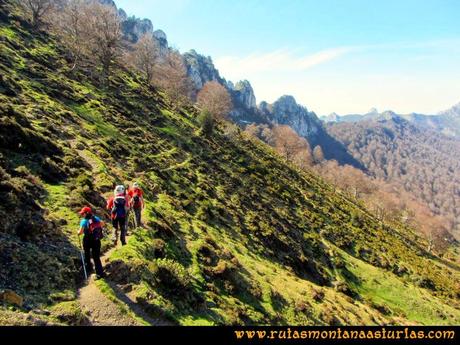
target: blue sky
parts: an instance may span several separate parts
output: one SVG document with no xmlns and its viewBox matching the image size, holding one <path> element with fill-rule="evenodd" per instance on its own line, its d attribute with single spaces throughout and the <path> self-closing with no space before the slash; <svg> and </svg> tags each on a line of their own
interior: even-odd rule
<svg viewBox="0 0 460 345">
<path fill-rule="evenodd" d="M 167 34 L 169 43 L 183 52 L 192 49 L 202 54 L 211 56 L 222 76 L 233 81 L 248 79 L 254 87 L 258 103 L 263 100 L 272 102 L 284 94 L 291 94 L 301 103 L 321 116 L 335 111 L 340 114 L 365 112 L 374 106 L 382 111 L 390 109 L 402 113 L 436 113 L 460 101 L 460 0 L 454 0 L 279 0 L 115 0 L 128 14 L 151 19 L 155 29 L 162 29 Z"/>
</svg>

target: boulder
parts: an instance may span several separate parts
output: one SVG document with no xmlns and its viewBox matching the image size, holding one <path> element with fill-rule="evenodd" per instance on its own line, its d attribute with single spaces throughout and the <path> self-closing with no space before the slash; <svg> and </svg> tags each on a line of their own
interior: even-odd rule
<svg viewBox="0 0 460 345">
<path fill-rule="evenodd" d="M 11 304 L 18 305 L 16 306 L 22 307 L 24 301 L 23 297 L 22 297 L 13 291 L 8 289 L 4 290 L 5 291 L 0 292 L 0 301 L 6 302 L 6 303 Z"/>
</svg>

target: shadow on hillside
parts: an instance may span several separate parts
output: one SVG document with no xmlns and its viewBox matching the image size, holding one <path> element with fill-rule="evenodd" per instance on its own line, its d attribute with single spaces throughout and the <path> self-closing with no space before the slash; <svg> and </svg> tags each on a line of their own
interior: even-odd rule
<svg viewBox="0 0 460 345">
<path fill-rule="evenodd" d="M 162 326 L 173 325 L 178 324 L 170 319 L 165 317 L 160 313 L 148 313 L 152 315 L 147 315 L 147 311 L 144 311 L 140 305 L 133 301 L 119 288 L 117 284 L 105 278 L 105 281 L 110 287 L 118 300 L 122 301 L 130 310 L 133 313 L 139 318 L 147 322 L 153 326 Z M 155 319 L 152 317 L 161 317 L 161 319 Z"/>
<path fill-rule="evenodd" d="M 259 312 L 265 315 L 267 313 L 261 303 L 261 295 L 262 293 L 259 286 L 247 279 L 246 277 L 250 277 L 250 274 L 244 267 L 240 266 L 240 267 L 223 272 L 220 276 L 216 277 L 218 280 L 218 286 L 221 295 L 229 294 L 237 298 L 242 302 L 249 305 Z M 249 315 L 241 315 L 241 319 L 247 324 L 251 324 L 252 320 Z"/>
<path fill-rule="evenodd" d="M 26 306 L 32 306 L 67 301 L 73 299 L 72 292 L 83 279 L 83 271 L 79 254 L 79 250 L 70 240 L 69 236 L 60 229 L 63 223 L 60 219 L 47 219 L 47 210 L 41 207 L 36 201 L 46 199 L 48 195 L 47 190 L 36 184 L 32 189 L 24 188 L 20 194 L 13 198 L 5 199 L 0 208 L 0 217 L 5 220 L 0 226 L 0 289 L 11 289 L 23 297 Z M 25 183 L 31 175 L 23 176 L 13 176 L 15 183 Z M 8 185 L 11 181 L 2 176 L 3 187 Z M 14 220 L 16 224 L 12 223 L 6 219 Z"/>
<path fill-rule="evenodd" d="M 349 153 L 347 149 L 344 145 L 329 134 L 326 129 L 322 129 L 318 135 L 313 139 L 308 141 L 312 149 L 313 148 L 318 145 L 322 148 L 324 155 L 325 159 L 330 160 L 335 160 L 341 165 L 350 165 L 367 173 L 367 168 L 363 164 L 357 160 Z"/>
<path fill-rule="evenodd" d="M 157 210 L 152 209 L 152 213 L 156 218 L 156 220 L 152 221 L 151 225 L 157 232 L 158 237 L 165 241 L 168 245 L 167 249 L 170 256 L 182 264 L 186 267 L 192 266 L 192 253 L 188 250 L 186 241 L 181 234 L 182 230 L 180 229 L 180 225 L 176 222 L 171 223 L 171 221 L 161 213 L 156 211 Z"/>
</svg>

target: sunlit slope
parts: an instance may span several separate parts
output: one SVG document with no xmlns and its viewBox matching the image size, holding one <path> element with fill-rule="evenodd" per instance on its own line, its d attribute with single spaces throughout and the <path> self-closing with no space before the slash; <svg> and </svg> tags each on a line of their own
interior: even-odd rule
<svg viewBox="0 0 460 345">
<path fill-rule="evenodd" d="M 249 139 L 231 125 L 221 126 L 210 136 L 201 135 L 196 110 L 171 103 L 164 94 L 144 85 L 141 78 L 121 68 L 117 70 L 108 89 L 101 88 L 93 78 L 96 72 L 72 71 L 59 44 L 44 33 L 33 33 L 22 19 L 2 9 L 0 27 L 0 189 L 5 196 L 0 211 L 3 221 L 0 226 L 0 289 L 10 288 L 26 299 L 23 308 L 6 306 L 0 308 L 0 323 L 36 323 L 24 319 L 23 312 L 38 308 L 50 311 L 33 317 L 53 323 L 79 324 L 83 318 L 75 302 L 78 285 L 82 281 L 76 233 L 78 208 L 89 203 L 103 216 L 106 196 L 110 194 L 113 183 L 139 181 L 144 189 L 148 206 L 145 212 L 146 228 L 131 232 L 128 245 L 112 252 L 108 280 L 151 315 L 182 324 L 369 324 L 392 323 L 459 324 L 459 267 L 453 263 L 446 263 L 424 251 L 426 245 L 410 229 L 389 227 L 379 222 L 358 205 L 336 193 L 317 176 L 297 170 L 286 163 L 263 144 Z M 106 238 L 104 248 L 112 245 Z"/>
</svg>

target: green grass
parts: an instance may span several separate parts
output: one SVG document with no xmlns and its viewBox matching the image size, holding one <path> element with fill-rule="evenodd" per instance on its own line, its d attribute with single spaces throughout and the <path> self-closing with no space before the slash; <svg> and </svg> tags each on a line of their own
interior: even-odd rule
<svg viewBox="0 0 460 345">
<path fill-rule="evenodd" d="M 157 128 L 157 130 L 161 132 L 169 135 L 173 137 L 175 137 L 179 136 L 179 132 L 177 128 L 173 127 L 164 127 L 162 128 Z"/>
<path fill-rule="evenodd" d="M 78 245 L 77 233 L 80 221 L 80 218 L 77 211 L 72 209 L 68 206 L 68 201 L 71 196 L 70 192 L 65 184 L 54 185 L 44 184 L 45 188 L 48 193 L 43 206 L 49 210 L 49 219 L 64 220 L 67 224 L 61 227 L 62 231 L 69 237 L 74 244 Z"/>
<path fill-rule="evenodd" d="M 2 26 L 1 28 L 0 26 L 0 36 L 7 37 L 12 40 L 16 38 L 17 36 L 15 30 L 11 28 Z"/>
<path fill-rule="evenodd" d="M 119 130 L 115 127 L 106 119 L 104 119 L 97 107 L 98 102 L 94 102 L 90 104 L 79 105 L 75 104 L 70 107 L 74 111 L 82 118 L 88 122 L 85 122 L 91 126 L 87 127 L 92 131 L 97 133 L 100 135 L 118 139 L 126 144 L 128 143 L 127 139 L 123 137 Z"/>
<path fill-rule="evenodd" d="M 351 272 L 359 278 L 360 283 L 355 286 L 360 295 L 378 305 L 384 305 L 390 308 L 393 315 L 425 325 L 436 325 L 434 324 L 447 325 L 458 324 L 460 321 L 460 309 L 444 304 L 442 300 L 433 296 L 424 289 L 419 288 L 409 282 L 404 282 L 399 279 L 392 273 L 382 271 L 372 266 L 350 257 L 346 254 L 342 253 L 346 258 L 347 266 Z"/>
</svg>

